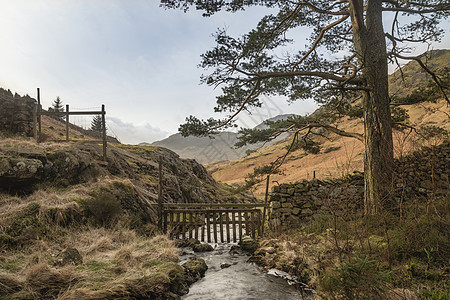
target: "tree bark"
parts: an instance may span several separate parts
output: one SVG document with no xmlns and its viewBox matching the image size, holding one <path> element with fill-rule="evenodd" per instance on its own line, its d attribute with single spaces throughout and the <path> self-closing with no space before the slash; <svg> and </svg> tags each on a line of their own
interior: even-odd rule
<svg viewBox="0 0 450 300">
<path fill-rule="evenodd" d="M 382 208 L 388 208 L 392 207 L 393 175 L 393 150 L 392 129 L 388 89 L 388 77 L 386 45 L 382 20 L 382 0 L 367 0 L 365 18 L 363 18 L 363 0 L 350 0 L 352 15 L 353 38 L 355 49 L 361 68 L 362 76 L 367 89 L 363 94 L 365 154 L 364 158 L 365 196 L 364 203 L 365 213 L 370 215 L 378 213 Z"/>
</svg>

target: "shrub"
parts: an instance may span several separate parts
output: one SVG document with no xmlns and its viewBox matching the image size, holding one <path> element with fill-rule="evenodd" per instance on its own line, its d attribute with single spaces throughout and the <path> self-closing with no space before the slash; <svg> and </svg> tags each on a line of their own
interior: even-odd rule
<svg viewBox="0 0 450 300">
<path fill-rule="evenodd" d="M 323 291 L 334 298 L 343 299 L 383 299 L 390 276 L 390 271 L 382 271 L 378 269 L 376 261 L 366 256 L 357 255 L 349 260 L 340 264 L 340 265 L 330 272 L 325 272 L 325 274 L 320 277 L 320 285 Z"/>
<path fill-rule="evenodd" d="M 427 264 L 434 263 L 441 264 L 445 264 L 450 256 L 450 242 L 448 238 L 448 225 L 446 221 L 449 213 L 448 208 L 447 199 L 436 199 L 434 203 L 434 208 L 439 214 L 430 213 L 426 215 L 426 203 L 419 204 L 414 208 L 418 210 L 415 214 L 412 207 L 407 209 L 408 215 L 388 231 L 391 238 L 391 244 L 392 254 L 400 260 L 415 257 L 420 259 Z"/>
<path fill-rule="evenodd" d="M 94 194 L 92 198 L 84 200 L 82 200 L 81 204 L 84 209 L 87 216 L 92 217 L 95 222 L 99 225 L 104 226 L 109 226 L 113 224 L 118 218 L 122 212 L 121 202 L 115 195 L 108 191 L 104 190 L 100 190 L 100 191 Z"/>
</svg>

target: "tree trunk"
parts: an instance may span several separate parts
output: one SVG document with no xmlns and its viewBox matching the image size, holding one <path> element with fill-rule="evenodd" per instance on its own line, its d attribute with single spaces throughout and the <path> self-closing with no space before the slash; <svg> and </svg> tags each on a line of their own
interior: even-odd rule
<svg viewBox="0 0 450 300">
<path fill-rule="evenodd" d="M 364 160 L 365 190 L 364 208 L 366 214 L 375 214 L 383 208 L 390 208 L 392 203 L 393 157 L 392 124 L 389 104 L 387 58 L 386 45 L 382 20 L 382 0 L 368 0 L 366 4 L 366 11 L 365 18 L 363 18 L 363 1 L 359 0 L 350 1 L 352 10 L 353 39 L 362 74 L 366 88 L 363 92 L 364 124 L 365 152 Z"/>
</svg>

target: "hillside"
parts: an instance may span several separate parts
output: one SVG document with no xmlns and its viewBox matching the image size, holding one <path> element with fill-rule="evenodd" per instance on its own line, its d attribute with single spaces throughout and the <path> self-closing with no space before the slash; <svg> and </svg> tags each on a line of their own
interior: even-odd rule
<svg viewBox="0 0 450 300">
<path fill-rule="evenodd" d="M 98 136 L 93 132 L 70 124 L 70 141 L 65 143 L 65 122 L 50 117 L 42 116 L 42 134 L 37 143 L 33 136 L 33 119 L 31 115 L 36 101 L 29 96 L 22 97 L 5 90 L 0 90 L 0 193 L 0 299 L 177 299 L 188 291 L 188 286 L 200 278 L 205 271 L 191 263 L 180 265 L 176 245 L 156 227 L 158 220 L 155 204 L 158 198 L 159 182 L 159 160 L 162 162 L 163 201 L 169 203 L 191 203 L 244 202 L 252 199 L 246 195 L 235 193 L 230 187 L 215 181 L 202 165 L 191 159 L 182 159 L 174 152 L 163 147 L 122 145 L 114 138 L 108 138 L 107 161 L 103 161 L 103 149 Z"/>
<path fill-rule="evenodd" d="M 389 84 L 389 89 L 390 95 L 402 95 L 404 96 L 410 94 L 420 86 L 425 86 L 431 79 L 428 73 L 425 72 L 416 61 L 411 61 L 411 62 L 402 67 L 402 73 L 398 70 L 390 75 Z M 450 66 L 450 50 L 432 50 L 420 56 L 428 68 L 441 75 L 445 73 Z"/>
<path fill-rule="evenodd" d="M 37 101 L 28 95 L 22 96 L 16 93 L 14 94 L 8 89 L 0 88 L 0 131 L 7 136 L 13 136 L 16 134 L 29 137 L 33 136 L 33 129 L 32 124 L 34 107 Z M 65 141 L 66 130 L 64 119 L 53 118 L 42 114 L 41 132 L 39 141 Z M 70 140 L 87 141 L 95 141 L 103 139 L 101 133 L 89 129 L 85 129 L 72 123 L 69 123 L 69 136 Z M 117 139 L 107 134 L 107 142 L 120 143 Z M 87 116 L 88 125 L 93 116 Z"/>
<path fill-rule="evenodd" d="M 317 179 L 340 177 L 353 172 L 363 170 L 363 144 L 355 139 L 342 137 L 330 133 L 326 139 L 322 139 L 322 151 L 317 154 L 308 154 L 299 149 L 288 156 L 283 166 L 285 175 L 271 175 L 271 185 L 298 181 L 304 179 L 313 179 L 314 173 Z M 286 139 L 264 147 L 237 161 L 213 163 L 206 166 L 216 180 L 233 185 L 243 185 L 247 174 L 252 173 L 254 168 L 266 165 L 284 155 L 290 142 L 290 138 Z M 416 126 L 427 125 L 435 125 L 450 130 L 449 111 L 448 105 L 444 99 L 439 99 L 435 102 L 421 102 L 407 105 L 398 106 L 406 110 L 410 116 L 409 123 Z M 391 90 L 395 89 L 396 95 L 404 97 L 408 95 L 419 87 L 427 84 L 428 80 L 424 71 L 419 70 L 416 62 L 411 62 L 403 67 L 403 77 L 405 81 L 399 80 L 400 76 L 398 71 L 390 76 Z M 394 149 L 396 158 L 416 149 L 425 143 L 419 141 L 416 133 L 409 134 L 406 132 L 394 131 Z M 437 69 L 442 76 L 446 67 L 450 67 L 449 50 L 435 51 L 426 65 Z M 339 128 L 343 130 L 363 133 L 363 121 L 346 118 L 340 121 Z M 265 189 L 265 183 L 256 186 L 255 195 L 262 200 Z"/>
<path fill-rule="evenodd" d="M 263 143 L 245 146 L 240 148 L 235 148 L 234 145 L 238 140 L 237 138 L 238 134 L 234 132 L 230 132 L 224 131 L 212 137 L 214 138 L 204 137 L 193 137 L 195 136 L 184 137 L 178 133 L 174 134 L 163 140 L 155 142 L 151 144 L 146 143 L 142 143 L 139 145 L 148 145 L 164 147 L 176 152 L 180 157 L 194 159 L 203 164 L 207 164 L 213 162 L 230 161 L 239 159 L 245 156 L 248 151 L 252 151 L 261 147 Z M 287 118 L 293 114 L 274 116 L 266 121 L 275 121 Z M 263 122 L 254 128 L 262 129 L 266 126 Z"/>
<path fill-rule="evenodd" d="M 158 220 L 154 204 L 157 198 L 159 169 L 158 162 L 162 156 L 162 176 L 164 202 L 178 203 L 197 202 L 241 202 L 245 196 L 233 194 L 229 187 L 216 182 L 207 172 L 204 167 L 193 160 L 183 159 L 168 149 L 150 146 L 108 145 L 107 161 L 102 161 L 102 146 L 91 142 L 44 142 L 37 144 L 32 138 L 6 135 L 0 133 L 0 299 L 177 299 L 188 291 L 188 285 L 202 277 L 194 266 L 180 265 L 176 245 L 165 235 L 161 235 L 156 225 Z"/>
</svg>

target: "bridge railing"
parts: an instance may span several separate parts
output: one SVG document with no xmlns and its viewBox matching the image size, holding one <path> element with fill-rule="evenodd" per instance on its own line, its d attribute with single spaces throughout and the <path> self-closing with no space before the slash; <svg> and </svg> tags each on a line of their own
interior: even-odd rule
<svg viewBox="0 0 450 300">
<path fill-rule="evenodd" d="M 212 203 L 178 203 L 176 204 L 164 203 L 162 211 L 162 220 L 163 230 L 176 238 L 193 238 L 205 242 L 236 242 L 241 239 L 243 235 L 248 235 L 255 238 L 263 235 L 265 214 L 268 204 L 238 203 L 228 203 L 224 204 Z"/>
</svg>

